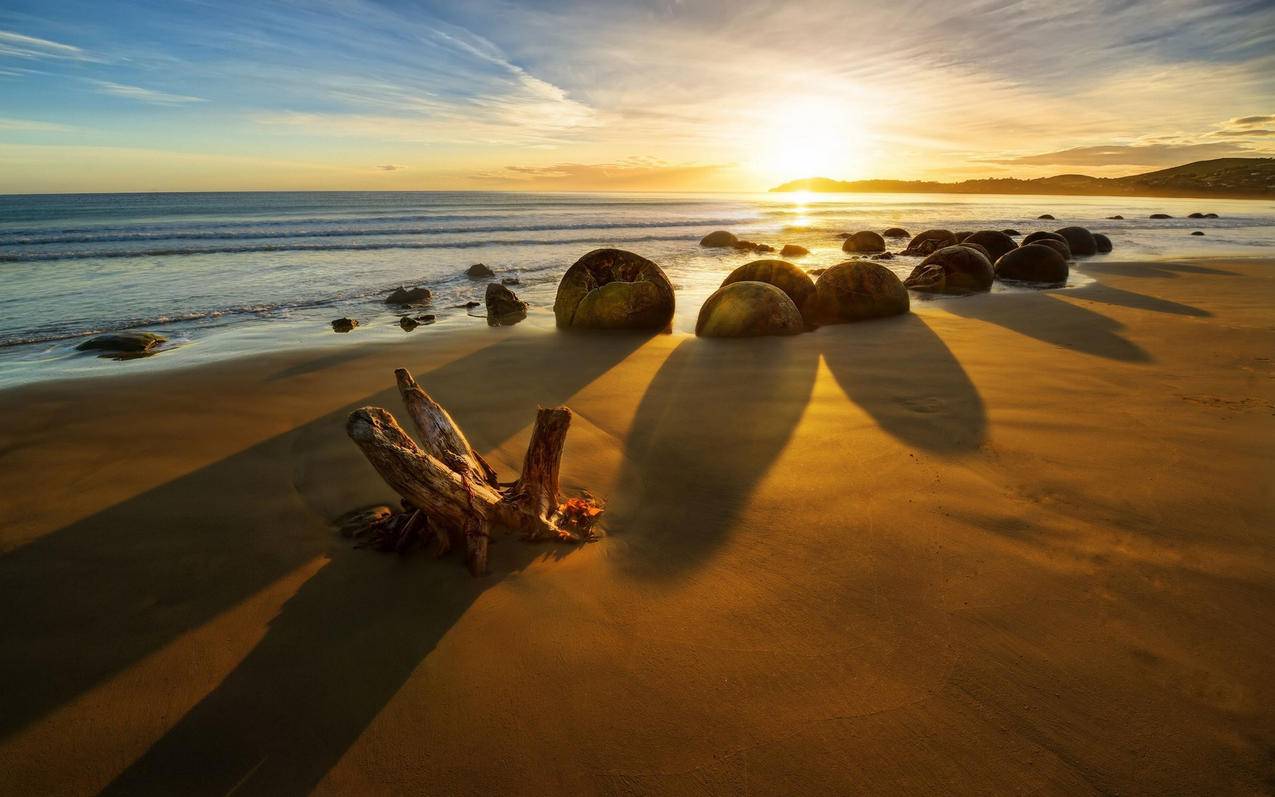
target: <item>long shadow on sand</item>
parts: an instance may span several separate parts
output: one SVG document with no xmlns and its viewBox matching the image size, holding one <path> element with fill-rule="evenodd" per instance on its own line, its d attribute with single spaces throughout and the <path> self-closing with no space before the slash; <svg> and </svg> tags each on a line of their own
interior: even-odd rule
<svg viewBox="0 0 1275 797">
<path fill-rule="evenodd" d="M 297 794 L 308 792 L 370 722 L 430 650 L 482 591 L 540 555 L 562 553 L 558 548 L 494 545 L 489 578 L 473 580 L 452 560 L 397 559 L 349 549 L 326 524 L 332 508 L 311 503 L 302 483 L 313 480 L 339 509 L 389 496 L 353 446 L 334 446 L 330 460 L 303 474 L 294 472 L 293 449 L 310 434 L 339 440 L 349 409 L 370 403 L 398 409 L 397 395 L 391 386 L 328 415 L 97 513 L 0 557 L 0 639 L 6 640 L 0 663 L 0 738 L 8 737 L 319 556 L 332 557 L 288 602 L 263 639 L 224 681 L 122 775 L 110 790 L 116 793 L 226 793 L 251 775 L 252 793 Z M 534 418 L 534 403 L 515 418 L 485 411 L 481 395 L 513 386 L 503 367 L 513 358 L 542 367 L 543 381 L 519 387 L 544 404 L 560 403 L 635 350 L 646 338 L 635 336 L 592 338 L 548 335 L 510 339 L 418 376 L 483 446 L 505 442 Z M 233 515 L 219 513 L 217 495 L 234 494 Z"/>
</svg>

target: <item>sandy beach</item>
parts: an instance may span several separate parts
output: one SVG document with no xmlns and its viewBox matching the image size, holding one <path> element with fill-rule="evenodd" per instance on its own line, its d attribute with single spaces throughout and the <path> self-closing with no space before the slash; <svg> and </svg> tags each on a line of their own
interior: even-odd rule
<svg viewBox="0 0 1275 797">
<path fill-rule="evenodd" d="M 160 372 L 29 385 L 0 395 L 0 792 L 7 794 L 618 794 L 1049 793 L 1261 794 L 1275 787 L 1275 260 L 1118 260 L 1083 262 L 1094 283 L 1071 290 L 913 302 L 913 314 L 779 339 L 707 340 L 685 335 L 561 334 L 534 323 L 349 348 L 291 351 Z M 472 579 L 456 561 L 355 550 L 330 524 L 341 512 L 394 497 L 343 432 L 347 413 L 369 403 L 402 414 L 391 371 L 408 366 L 506 478 L 517 472 L 537 405 L 567 404 L 575 413 L 561 474 L 568 493 L 586 488 L 607 502 L 604 540 L 580 547 L 498 541 L 487 577 Z"/>
</svg>

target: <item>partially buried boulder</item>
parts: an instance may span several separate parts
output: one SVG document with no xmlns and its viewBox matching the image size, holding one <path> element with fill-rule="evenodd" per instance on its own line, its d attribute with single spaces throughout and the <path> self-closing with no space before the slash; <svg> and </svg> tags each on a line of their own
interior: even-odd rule
<svg viewBox="0 0 1275 797">
<path fill-rule="evenodd" d="M 1061 235 L 1057 233 L 1049 231 L 1036 231 L 1027 235 L 1020 244 L 1025 245 L 1037 242 L 1042 239 L 1053 239 L 1067 246 L 1067 239 Z M 1066 255 L 1069 259 L 1071 255 L 1069 244 Z"/>
<path fill-rule="evenodd" d="M 77 350 L 95 350 L 110 353 L 135 354 L 141 354 L 150 352 L 159 345 L 166 342 L 166 338 L 158 334 L 150 332 L 121 332 L 98 335 L 75 346 Z"/>
<path fill-rule="evenodd" d="M 815 292 L 815 283 L 809 275 L 793 264 L 780 260 L 759 260 L 740 266 L 723 280 L 722 287 L 739 282 L 760 282 L 774 286 L 786 294 L 801 313 L 805 317 L 813 323 L 813 308 L 811 299 Z"/>
<path fill-rule="evenodd" d="M 974 233 L 971 231 L 958 231 L 955 233 L 955 237 L 958 243 L 962 243 Z"/>
<path fill-rule="evenodd" d="M 1071 259 L 1071 253 L 1069 248 L 1065 241 L 1054 239 L 1056 238 L 1041 238 L 1029 243 L 1024 241 L 1023 246 L 1035 245 L 1036 246 L 1045 246 L 1054 250 L 1066 261 Z"/>
<path fill-rule="evenodd" d="M 1084 256 L 1096 254 L 1097 249 L 1093 234 L 1088 229 L 1078 226 L 1072 226 L 1056 230 L 1066 241 L 1072 254 Z"/>
<path fill-rule="evenodd" d="M 882 236 L 872 231 L 861 231 L 855 233 L 844 241 L 842 247 L 843 251 L 848 252 L 874 253 L 885 251 L 885 242 Z"/>
<path fill-rule="evenodd" d="M 806 248 L 799 245 L 791 244 L 785 244 L 780 251 L 781 257 L 794 257 L 803 256 L 809 254 L 809 250 Z"/>
<path fill-rule="evenodd" d="M 696 326 L 696 335 L 704 337 L 745 337 L 798 334 L 806 328 L 801 313 L 788 295 L 774 285 L 755 281 L 740 281 L 725 284 L 710 296 L 700 310 Z"/>
<path fill-rule="evenodd" d="M 1125 218 L 1121 215 L 1118 214 L 1113 216 L 1105 217 L 1109 220 L 1122 220 Z"/>
<path fill-rule="evenodd" d="M 488 323 L 494 326 L 514 324 L 526 317 L 527 304 L 519 299 L 508 287 L 495 283 L 489 283 L 486 288 L 485 299 Z"/>
<path fill-rule="evenodd" d="M 1010 236 L 1020 236 L 1023 234 L 1015 229 L 1010 228 L 1000 231 L 1004 234 Z"/>
<path fill-rule="evenodd" d="M 965 294 L 990 290 L 994 277 L 992 264 L 984 254 L 970 247 L 956 245 L 943 248 L 931 254 L 917 266 L 903 284 L 908 288 L 923 292 L 951 294 Z"/>
<path fill-rule="evenodd" d="M 1055 220 L 1055 217 L 1052 215 L 1047 213 L 1041 215 L 1036 218 L 1039 220 Z"/>
<path fill-rule="evenodd" d="M 957 244 L 955 233 L 944 229 L 930 229 L 919 234 L 911 239 L 903 254 L 917 256 L 926 256 L 942 248 Z"/>
<path fill-rule="evenodd" d="M 1200 212 L 1193 212 L 1188 214 L 1187 218 L 1192 219 L 1201 219 L 1205 218 L 1204 213 Z"/>
<path fill-rule="evenodd" d="M 1214 212 L 1209 212 L 1204 214 L 1204 218 L 1209 219 L 1214 219 L 1219 218 L 1218 214 Z"/>
<path fill-rule="evenodd" d="M 1171 219 L 1172 215 L 1161 213 L 1150 214 L 1149 218 L 1152 219 L 1162 220 L 1165 219 Z"/>
<path fill-rule="evenodd" d="M 1201 231 L 1194 231 L 1189 234 L 1192 236 L 1202 236 L 1205 234 Z"/>
<path fill-rule="evenodd" d="M 1094 236 L 1097 253 L 1110 253 L 1113 249 L 1113 245 L 1109 237 L 1104 234 L 1095 233 Z"/>
<path fill-rule="evenodd" d="M 998 279 L 1056 285 L 1065 282 L 1069 272 L 1067 261 L 1053 248 L 1040 244 L 1027 244 L 1002 256 L 995 265 L 995 273 Z"/>
<path fill-rule="evenodd" d="M 833 324 L 853 322 L 907 313 L 909 309 L 909 296 L 901 281 L 891 270 L 877 263 L 859 260 L 844 262 L 829 268 L 817 279 L 813 314 L 819 324 Z"/>
<path fill-rule="evenodd" d="M 484 279 L 494 277 L 494 272 L 487 266 L 481 263 L 477 263 L 470 266 L 466 271 L 466 276 L 475 279 Z"/>
<path fill-rule="evenodd" d="M 895 238 L 909 238 L 911 237 L 907 230 L 899 227 L 892 227 L 885 230 L 882 234 L 884 237 Z"/>
<path fill-rule="evenodd" d="M 391 292 L 385 299 L 386 304 L 403 306 L 426 303 L 431 299 L 431 293 L 429 289 L 421 287 L 413 287 L 409 288 L 401 286 Z"/>
<path fill-rule="evenodd" d="M 675 305 L 673 288 L 667 277 L 657 264 L 633 253 L 616 249 L 598 249 L 586 254 L 568 269 L 560 282 L 554 306 L 556 322 L 559 327 L 599 329 L 665 329 L 673 317 Z"/>
<path fill-rule="evenodd" d="M 994 262 L 1001 256 L 1019 245 L 1006 233 L 993 230 L 981 230 L 973 233 L 961 242 L 966 245 L 975 244 L 981 245 L 987 252 L 990 260 Z"/>
<path fill-rule="evenodd" d="M 699 245 L 703 247 L 719 248 L 732 247 L 738 240 L 734 234 L 727 231 L 718 230 L 710 233 L 702 238 Z"/>
</svg>

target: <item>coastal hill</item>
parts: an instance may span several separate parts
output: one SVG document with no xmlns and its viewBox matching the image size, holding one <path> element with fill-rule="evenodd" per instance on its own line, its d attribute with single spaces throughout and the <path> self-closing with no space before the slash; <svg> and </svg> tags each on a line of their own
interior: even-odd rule
<svg viewBox="0 0 1275 797">
<path fill-rule="evenodd" d="M 996 178 L 970 180 L 954 183 L 927 181 L 882 180 L 840 181 L 822 177 L 801 178 L 773 188 L 771 192 L 811 191 L 818 192 L 1019 194 L 1056 195 L 1085 195 L 1248 198 L 1267 198 L 1275 196 L 1275 158 L 1225 158 L 1195 162 L 1162 170 L 1116 178 L 1101 178 L 1078 174 L 1067 174 L 1034 179 Z"/>
</svg>

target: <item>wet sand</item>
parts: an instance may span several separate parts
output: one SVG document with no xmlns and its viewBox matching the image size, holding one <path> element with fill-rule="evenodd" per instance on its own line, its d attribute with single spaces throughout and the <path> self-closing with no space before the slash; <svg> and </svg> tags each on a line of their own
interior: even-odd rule
<svg viewBox="0 0 1275 797">
<path fill-rule="evenodd" d="M 532 325 L 434 337 L 425 329 L 395 344 L 273 355 L 159 373 L 36 385 L 0 393 L 0 792 L 157 794 L 828 793 L 1264 793 L 1275 786 L 1275 261 L 1106 262 L 1085 264 L 1096 284 L 1065 292 L 914 303 L 914 314 L 783 339 L 738 341 L 553 333 Z M 371 403 L 400 412 L 391 369 L 407 365 L 506 477 L 518 467 L 537 404 L 567 403 L 576 413 L 562 469 L 567 491 L 586 487 L 608 500 L 605 540 L 579 548 L 499 540 L 488 577 L 471 579 L 457 560 L 356 551 L 329 524 L 343 510 L 392 497 L 342 430 L 348 411 Z"/>
</svg>

